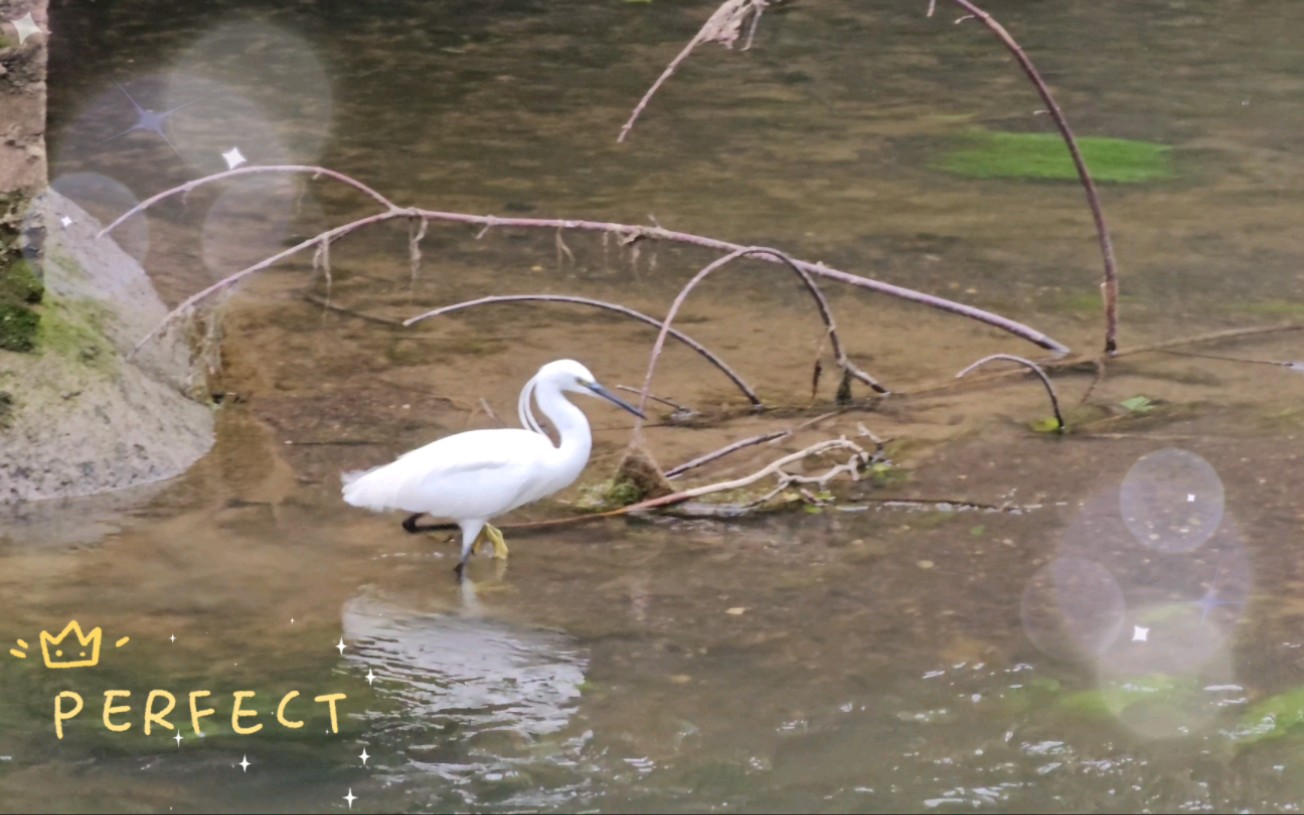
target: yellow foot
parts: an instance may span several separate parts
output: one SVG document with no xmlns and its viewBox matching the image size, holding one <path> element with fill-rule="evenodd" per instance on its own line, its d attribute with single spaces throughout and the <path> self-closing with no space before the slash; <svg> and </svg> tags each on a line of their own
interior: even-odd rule
<svg viewBox="0 0 1304 815">
<path fill-rule="evenodd" d="M 486 540 L 490 542 L 494 549 L 494 557 L 503 560 L 507 559 L 509 552 L 501 531 L 487 523 L 478 536 L 472 547 L 472 553 L 476 552 Z"/>
</svg>

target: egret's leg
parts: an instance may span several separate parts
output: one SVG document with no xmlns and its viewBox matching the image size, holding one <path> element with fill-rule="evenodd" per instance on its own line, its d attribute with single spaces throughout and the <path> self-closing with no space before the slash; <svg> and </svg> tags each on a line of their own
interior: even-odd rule
<svg viewBox="0 0 1304 815">
<path fill-rule="evenodd" d="M 423 531 L 417 527 L 416 522 L 421 516 L 424 513 L 415 513 L 405 519 L 402 523 L 404 530 L 411 534 L 416 534 Z"/>
<path fill-rule="evenodd" d="M 455 571 L 460 582 L 466 563 L 473 551 L 477 541 L 485 524 L 483 520 L 466 520 L 459 523 L 462 531 L 462 548 L 461 557 Z"/>
<path fill-rule="evenodd" d="M 507 559 L 509 551 L 501 531 L 491 524 L 486 524 L 482 533 L 483 537 L 488 539 L 492 544 L 494 548 L 494 557 L 503 560 Z"/>
</svg>

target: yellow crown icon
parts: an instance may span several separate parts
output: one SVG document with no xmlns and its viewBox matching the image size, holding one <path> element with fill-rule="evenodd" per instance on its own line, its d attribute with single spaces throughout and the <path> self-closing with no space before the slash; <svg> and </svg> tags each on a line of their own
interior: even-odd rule
<svg viewBox="0 0 1304 815">
<path fill-rule="evenodd" d="M 52 636 L 46 631 L 41 631 L 40 636 L 41 646 L 45 665 L 52 669 L 58 669 L 95 666 L 99 660 L 102 632 L 98 626 L 91 630 L 89 636 L 84 635 L 77 621 L 73 620 L 56 636 Z M 65 641 L 74 632 L 79 642 L 75 645 L 68 643 L 65 647 Z"/>
</svg>

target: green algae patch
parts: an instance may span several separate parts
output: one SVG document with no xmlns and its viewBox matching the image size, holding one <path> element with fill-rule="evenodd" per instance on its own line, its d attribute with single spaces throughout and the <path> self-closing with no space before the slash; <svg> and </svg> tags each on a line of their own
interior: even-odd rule
<svg viewBox="0 0 1304 815">
<path fill-rule="evenodd" d="M 29 352 L 35 349 L 40 320 L 38 315 L 28 307 L 9 303 L 0 303 L 0 349 L 17 352 Z"/>
<path fill-rule="evenodd" d="M 39 328 L 40 344 L 43 351 L 78 361 L 89 368 L 108 369 L 113 368 L 115 353 L 102 331 L 103 325 L 108 316 L 107 309 L 101 304 L 89 299 L 72 299 L 50 298 L 46 302 Z"/>
<path fill-rule="evenodd" d="M 961 176 L 986 179 L 1001 178 L 1041 180 L 1076 180 L 1078 175 L 1066 145 L 1057 133 L 1009 133 L 975 130 L 962 135 L 959 144 L 933 163 L 935 168 Z M 1156 143 L 1104 137 L 1084 137 L 1077 140 L 1093 179 L 1104 182 L 1133 183 L 1168 180 L 1177 177 L 1172 162 L 1170 146 Z"/>
</svg>

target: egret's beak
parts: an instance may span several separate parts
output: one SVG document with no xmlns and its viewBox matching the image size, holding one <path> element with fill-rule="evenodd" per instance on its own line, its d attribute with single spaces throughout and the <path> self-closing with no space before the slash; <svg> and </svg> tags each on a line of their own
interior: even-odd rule
<svg viewBox="0 0 1304 815">
<path fill-rule="evenodd" d="M 594 394 L 603 397 L 618 406 L 643 419 L 647 417 L 636 408 L 613 394 L 603 386 L 596 382 L 591 382 L 584 385 Z"/>
</svg>

